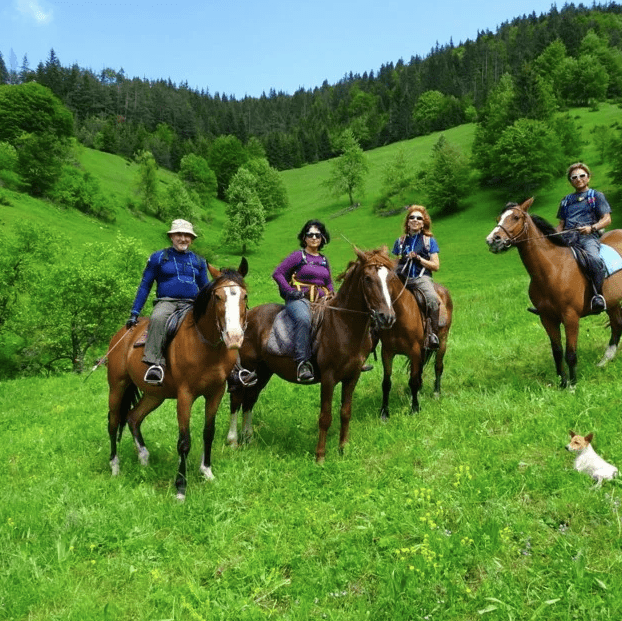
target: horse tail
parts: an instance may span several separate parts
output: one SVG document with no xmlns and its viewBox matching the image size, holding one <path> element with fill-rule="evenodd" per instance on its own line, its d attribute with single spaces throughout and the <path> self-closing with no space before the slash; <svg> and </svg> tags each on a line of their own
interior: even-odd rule
<svg viewBox="0 0 622 621">
<path fill-rule="evenodd" d="M 126 388 L 122 397 L 119 412 L 119 417 L 118 440 L 119 442 L 121 439 L 123 430 L 127 422 L 128 413 L 136 406 L 140 398 L 140 394 L 137 386 L 132 382 Z"/>
</svg>

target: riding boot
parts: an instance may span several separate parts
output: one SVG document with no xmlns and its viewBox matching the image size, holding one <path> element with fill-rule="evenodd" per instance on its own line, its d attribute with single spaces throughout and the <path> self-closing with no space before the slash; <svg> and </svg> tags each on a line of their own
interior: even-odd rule
<svg viewBox="0 0 622 621">
<path fill-rule="evenodd" d="M 242 388 L 249 387 L 255 385 L 257 381 L 257 375 L 254 371 L 243 368 L 240 361 L 239 356 L 234 366 L 227 379 L 228 391 L 230 393 Z"/>
<path fill-rule="evenodd" d="M 594 315 L 606 310 L 606 302 L 604 297 L 602 294 L 603 278 L 601 274 L 593 275 L 592 283 L 594 291 L 594 295 L 591 300 L 591 311 Z"/>
<path fill-rule="evenodd" d="M 439 328 L 439 309 L 431 310 L 426 322 L 426 327 L 424 344 L 424 348 L 431 350 L 438 349 L 440 343 L 438 338 Z"/>
<path fill-rule="evenodd" d="M 297 381 L 300 383 L 308 383 L 313 382 L 315 378 L 312 364 L 308 361 L 302 361 L 298 364 L 297 371 Z"/>
</svg>

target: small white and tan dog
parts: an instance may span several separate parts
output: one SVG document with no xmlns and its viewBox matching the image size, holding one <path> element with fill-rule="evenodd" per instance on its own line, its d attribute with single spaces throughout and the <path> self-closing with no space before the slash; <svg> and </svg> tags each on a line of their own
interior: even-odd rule
<svg viewBox="0 0 622 621">
<path fill-rule="evenodd" d="M 565 446 L 566 450 L 576 453 L 576 458 L 574 463 L 574 467 L 577 471 L 585 473 L 591 476 L 597 483 L 597 485 L 601 485 L 603 480 L 612 480 L 618 473 L 618 469 L 614 466 L 608 463 L 596 453 L 591 444 L 593 437 L 593 432 L 584 437 L 576 434 L 571 429 L 569 432 L 571 439 L 570 443 Z"/>
</svg>

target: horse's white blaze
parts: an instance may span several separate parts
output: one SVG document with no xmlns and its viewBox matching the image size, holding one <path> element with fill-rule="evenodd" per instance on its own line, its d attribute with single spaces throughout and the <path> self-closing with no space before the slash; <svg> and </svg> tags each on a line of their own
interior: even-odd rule
<svg viewBox="0 0 622 621">
<path fill-rule="evenodd" d="M 224 287 L 225 297 L 225 320 L 224 330 L 227 335 L 232 336 L 240 336 L 243 332 L 240 320 L 240 307 L 242 292 L 242 288 L 238 286 L 231 286 L 229 287 Z"/>
<path fill-rule="evenodd" d="M 501 215 L 499 222 L 495 228 L 491 232 L 487 237 L 486 240 L 489 243 L 491 243 L 496 232 L 500 230 L 503 230 L 503 226 L 505 221 L 510 215 L 512 213 L 510 209 Z"/>
<path fill-rule="evenodd" d="M 378 274 L 381 284 L 384 297 L 388 307 L 392 309 L 391 297 L 389 292 L 387 280 L 389 275 L 389 270 L 383 266 L 378 268 Z"/>
</svg>

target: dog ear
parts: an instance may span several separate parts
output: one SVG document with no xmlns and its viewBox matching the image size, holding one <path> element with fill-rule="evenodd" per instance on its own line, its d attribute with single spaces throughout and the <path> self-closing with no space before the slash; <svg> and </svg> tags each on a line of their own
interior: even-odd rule
<svg viewBox="0 0 622 621">
<path fill-rule="evenodd" d="M 585 440 L 586 442 L 591 443 L 591 442 L 593 438 L 593 433 L 589 433 L 589 434 L 585 436 Z"/>
<path fill-rule="evenodd" d="M 575 436 L 576 434 L 573 432 L 575 431 L 569 430 L 569 434 L 571 438 Z"/>
</svg>

